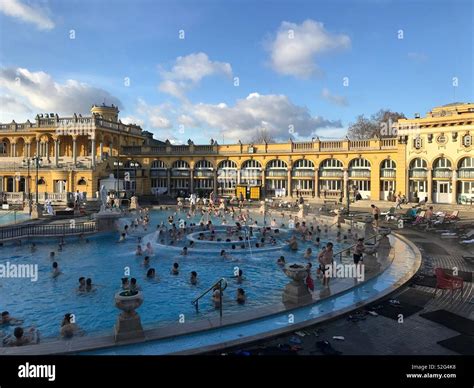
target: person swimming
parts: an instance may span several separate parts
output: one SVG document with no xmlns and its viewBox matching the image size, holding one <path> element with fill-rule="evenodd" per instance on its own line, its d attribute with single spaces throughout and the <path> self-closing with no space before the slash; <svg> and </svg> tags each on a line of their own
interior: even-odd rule
<svg viewBox="0 0 474 388">
<path fill-rule="evenodd" d="M 148 268 L 150 264 L 150 260 L 149 256 L 145 256 L 142 264 L 143 267 Z"/>
<path fill-rule="evenodd" d="M 37 251 L 36 244 L 34 243 L 32 243 L 30 249 L 31 253 L 33 253 Z"/>
<path fill-rule="evenodd" d="M 147 279 L 154 279 L 156 274 L 156 272 L 154 268 L 149 268 L 146 274 Z"/>
<path fill-rule="evenodd" d="M 317 247 L 320 247 L 320 237 L 316 237 L 314 245 Z"/>
<path fill-rule="evenodd" d="M 126 238 L 126 233 L 121 233 L 121 235 L 118 241 L 120 243 L 121 243 L 125 242 Z"/>
<path fill-rule="evenodd" d="M 305 252 L 304 255 L 304 259 L 310 260 L 311 258 L 312 253 L 312 249 L 308 247 Z"/>
<path fill-rule="evenodd" d="M 281 266 L 285 266 L 286 263 L 285 260 L 284 256 L 280 256 L 280 258 L 278 258 L 277 263 L 277 264 Z"/>
<path fill-rule="evenodd" d="M 55 259 L 55 252 L 53 251 L 51 251 L 49 257 L 52 261 L 53 260 Z"/>
<path fill-rule="evenodd" d="M 39 343 L 39 338 L 38 331 L 33 326 L 29 329 L 27 334 L 25 334 L 24 329 L 18 326 L 14 330 L 13 337 L 7 341 L 7 346 L 21 346 L 33 343 Z"/>
<path fill-rule="evenodd" d="M 143 253 L 141 245 L 137 245 L 137 248 L 135 254 L 137 256 L 141 256 Z"/>
<path fill-rule="evenodd" d="M 93 291 L 92 279 L 91 278 L 87 278 L 86 282 L 85 289 L 86 292 L 90 292 Z"/>
<path fill-rule="evenodd" d="M 187 247 L 183 247 L 181 254 L 181 255 L 186 256 L 188 253 L 188 249 Z"/>
<path fill-rule="evenodd" d="M 73 316 L 73 314 L 69 313 L 65 314 L 61 324 L 60 334 L 62 338 L 66 339 L 70 339 L 71 338 L 75 335 L 81 335 L 85 334 L 74 321 Z"/>
<path fill-rule="evenodd" d="M 136 278 L 131 278 L 130 281 L 130 286 L 129 290 L 132 292 L 137 292 L 141 290 L 141 288 L 137 283 L 137 282 Z"/>
<path fill-rule="evenodd" d="M 237 291 L 237 295 L 236 300 L 238 304 L 245 304 L 246 301 L 246 297 L 245 292 L 242 288 L 238 288 Z"/>
<path fill-rule="evenodd" d="M 52 277 L 54 278 L 58 277 L 62 273 L 59 268 L 59 266 L 57 262 L 53 262 L 52 267 Z"/>
<path fill-rule="evenodd" d="M 287 241 L 289 245 L 289 247 L 290 249 L 295 251 L 298 250 L 298 245 L 297 240 L 295 235 L 294 235 Z"/>
<path fill-rule="evenodd" d="M 197 278 L 197 273 L 196 271 L 192 271 L 190 275 L 190 282 L 192 285 L 196 285 L 198 281 Z"/>
<path fill-rule="evenodd" d="M 220 257 L 227 259 L 229 257 L 225 250 L 221 250 L 220 255 Z"/>
<path fill-rule="evenodd" d="M 146 245 L 146 251 L 145 249 L 146 254 L 151 255 L 153 254 L 153 250 L 152 246 L 150 242 L 149 241 Z"/>
<path fill-rule="evenodd" d="M 217 309 L 221 307 L 221 303 L 223 295 L 223 292 L 219 286 L 215 286 L 213 289 L 212 300 L 215 308 Z"/>
<path fill-rule="evenodd" d="M 78 281 L 79 282 L 78 291 L 81 292 L 85 291 L 86 287 L 86 279 L 84 277 L 80 277 Z"/>
<path fill-rule="evenodd" d="M 241 284 L 243 281 L 244 280 L 243 273 L 242 269 L 239 269 L 238 272 L 237 276 L 236 274 L 235 276 L 237 284 Z"/>
<path fill-rule="evenodd" d="M 0 324 L 3 325 L 19 325 L 23 323 L 23 320 L 12 317 L 10 315 L 8 311 L 4 311 L 1 313 Z"/>
<path fill-rule="evenodd" d="M 171 274 L 174 275 L 178 275 L 179 273 L 179 264 L 175 262 L 173 265 L 172 269 L 171 270 Z"/>
<path fill-rule="evenodd" d="M 123 290 L 128 290 L 130 289 L 130 285 L 128 277 L 125 277 L 121 279 L 122 287 Z"/>
</svg>

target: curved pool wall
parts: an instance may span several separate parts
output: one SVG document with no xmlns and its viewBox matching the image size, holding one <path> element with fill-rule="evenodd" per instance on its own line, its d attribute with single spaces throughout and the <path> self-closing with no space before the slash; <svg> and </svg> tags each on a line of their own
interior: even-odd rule
<svg viewBox="0 0 474 388">
<path fill-rule="evenodd" d="M 390 239 L 395 257 L 383 272 L 360 285 L 326 298 L 318 302 L 302 307 L 287 310 L 272 314 L 265 317 L 222 327 L 211 328 L 205 331 L 168 337 L 159 340 L 85 352 L 79 354 L 98 355 L 153 355 L 176 354 L 196 354 L 266 338 L 338 317 L 343 314 L 370 303 L 391 293 L 406 283 L 416 272 L 421 264 L 421 255 L 415 245 L 402 237 L 398 236 Z"/>
<path fill-rule="evenodd" d="M 421 256 L 414 244 L 400 236 L 390 236 L 392 247 L 390 253 L 391 259 L 383 271 L 372 278 L 356 286 L 351 279 L 344 279 L 353 283 L 346 290 L 341 283 L 336 287 L 331 286 L 332 295 L 322 295 L 323 299 L 305 306 L 287 309 L 283 304 L 270 306 L 243 314 L 224 315 L 223 319 L 211 318 L 188 324 L 177 324 L 145 331 L 145 342 L 141 340 L 137 342 L 132 341 L 115 344 L 112 335 L 78 338 L 68 341 L 59 341 L 21 348 L 0 348 L 0 354 L 53 354 L 70 353 L 88 355 L 150 355 L 173 354 L 192 354 L 219 349 L 273 336 L 334 318 L 372 302 L 389 294 L 405 284 L 416 272 L 421 264 Z"/>
</svg>

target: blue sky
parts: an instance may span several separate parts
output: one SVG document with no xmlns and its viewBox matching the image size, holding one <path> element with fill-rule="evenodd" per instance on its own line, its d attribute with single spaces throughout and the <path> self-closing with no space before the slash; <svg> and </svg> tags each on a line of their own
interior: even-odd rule
<svg viewBox="0 0 474 388">
<path fill-rule="evenodd" d="M 425 113 L 433 107 L 455 101 L 473 102 L 473 6 L 471 1 L 258 1 L 103 1 L 81 0 L 53 1 L 0 0 L 0 121 L 24 121 L 41 112 L 86 113 L 92 103 L 119 103 L 122 121 L 139 123 L 159 138 L 181 143 L 191 137 L 197 143 L 207 143 L 211 137 L 226 142 L 251 139 L 259 130 L 266 130 L 278 139 L 344 136 L 347 127 L 360 114 L 369 115 L 384 107 L 412 116 L 416 112 Z M 179 39 L 179 30 L 184 30 L 184 39 Z M 459 86 L 453 87 L 453 77 L 457 78 Z"/>
</svg>

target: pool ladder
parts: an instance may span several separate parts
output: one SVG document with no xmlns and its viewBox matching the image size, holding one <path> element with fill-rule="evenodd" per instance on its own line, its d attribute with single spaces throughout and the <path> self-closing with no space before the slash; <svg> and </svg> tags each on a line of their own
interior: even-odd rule
<svg viewBox="0 0 474 388">
<path fill-rule="evenodd" d="M 199 300 L 204 296 L 217 287 L 220 293 L 220 305 L 219 303 L 220 318 L 222 318 L 223 312 L 223 300 L 222 293 L 227 287 L 227 282 L 225 278 L 221 278 L 215 283 L 195 299 L 192 302 L 196 309 L 196 312 L 199 312 Z"/>
</svg>

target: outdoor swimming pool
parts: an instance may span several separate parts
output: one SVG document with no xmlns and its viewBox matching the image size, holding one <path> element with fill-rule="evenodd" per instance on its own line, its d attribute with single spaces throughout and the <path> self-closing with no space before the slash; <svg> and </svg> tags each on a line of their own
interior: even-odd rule
<svg viewBox="0 0 474 388">
<path fill-rule="evenodd" d="M 270 246 L 258 249 L 226 249 L 232 257 L 225 259 L 219 256 L 218 249 L 212 246 L 206 254 L 206 243 L 196 248 L 196 253 L 191 247 L 187 256 L 180 255 L 181 246 L 155 246 L 149 268 L 156 268 L 158 280 L 147 280 L 142 256 L 135 256 L 138 238 L 142 236 L 142 247 L 148 241 L 155 241 L 156 225 L 163 221 L 168 226 L 167 219 L 174 211 L 150 211 L 151 221 L 146 232 L 142 227 L 131 232 L 125 243 L 117 243 L 120 233 L 103 233 L 87 238 L 88 242 L 74 238 L 67 239 L 62 251 L 58 251 L 58 240 L 35 241 L 37 250 L 31 253 L 30 242 L 23 241 L 21 246 L 16 243 L 5 244 L 0 251 L 0 264 L 12 263 L 19 264 L 37 264 L 39 271 L 38 281 L 32 282 L 28 279 L 0 279 L 0 310 L 8 310 L 12 316 L 24 319 L 24 327 L 35 325 L 40 331 L 43 339 L 58 336 L 60 324 L 65 313 L 75 314 L 77 324 L 89 334 L 110 333 L 119 311 L 114 305 L 114 295 L 120 288 L 125 269 L 130 268 L 130 276 L 136 278 L 144 293 L 144 304 L 138 309 L 144 328 L 176 323 L 183 313 L 186 322 L 219 314 L 212 305 L 210 294 L 200 302 L 200 310 L 197 314 L 191 301 L 222 277 L 227 278 L 228 286 L 224 293 L 224 314 L 236 313 L 281 301 L 282 289 L 290 281 L 275 261 L 283 254 L 288 262 L 304 262 L 303 253 L 307 245 L 313 248 L 312 260 L 313 268 L 317 267 L 315 258 L 318 248 L 308 243 L 300 243 L 298 252 L 293 252 L 284 246 Z M 91 277 L 97 288 L 92 292 L 77 292 L 78 280 L 80 276 Z M 57 261 L 63 274 L 55 278 L 50 277 L 52 261 L 49 256 L 50 251 L 55 251 Z M 247 294 L 247 303 L 241 306 L 235 302 L 236 292 L 241 286 Z M 244 281 L 239 285 L 233 278 L 236 269 L 243 269 Z M 191 270 L 198 272 L 198 285 L 190 285 L 189 278 Z M 169 274 L 174 261 L 179 263 L 180 273 L 176 276 Z M 186 219 L 184 212 L 174 218 L 182 217 L 189 223 L 199 223 L 201 216 Z M 322 245 L 332 238 L 322 233 L 321 238 Z M 5 334 L 9 334 L 12 328 L 2 328 Z M 335 251 L 342 249 L 343 245 L 335 244 Z M 216 225 L 220 225 L 221 220 L 212 219 Z M 261 226 L 261 216 L 255 216 Z M 318 289 L 320 282 L 315 282 Z"/>
</svg>

